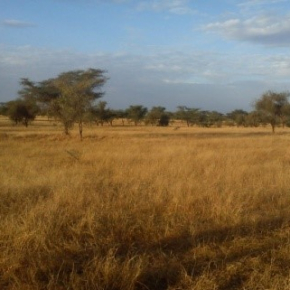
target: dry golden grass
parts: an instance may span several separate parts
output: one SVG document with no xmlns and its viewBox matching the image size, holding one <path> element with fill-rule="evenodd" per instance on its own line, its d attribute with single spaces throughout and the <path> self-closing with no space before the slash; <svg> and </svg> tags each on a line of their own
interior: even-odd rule
<svg viewBox="0 0 290 290">
<path fill-rule="evenodd" d="M 188 128 L 122 127 L 85 127 L 83 142 L 79 141 L 76 130 L 71 137 L 62 136 L 61 127 L 41 121 L 28 128 L 16 127 L 2 121 L 0 130 L 0 289 L 34 289 L 163 290 L 184 289 L 201 290 L 260 289 L 283 290 L 290 289 L 290 133 L 287 129 L 278 129 L 274 136 L 268 128 L 245 129 L 229 128 L 210 129 Z"/>
</svg>

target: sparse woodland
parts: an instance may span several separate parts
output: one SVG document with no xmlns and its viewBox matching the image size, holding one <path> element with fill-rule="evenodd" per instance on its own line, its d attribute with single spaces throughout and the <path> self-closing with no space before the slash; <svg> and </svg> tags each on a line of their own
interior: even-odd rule
<svg viewBox="0 0 290 290">
<path fill-rule="evenodd" d="M 136 126 L 141 124 L 166 127 L 175 120 L 183 121 L 188 127 L 193 126 L 206 127 L 204 128 L 228 126 L 256 127 L 270 125 L 274 134 L 276 126 L 290 127 L 290 106 L 289 102 L 290 92 L 281 92 L 267 91 L 253 103 L 254 111 L 248 112 L 240 109 L 236 109 L 226 114 L 215 111 L 206 111 L 195 107 L 179 106 L 175 112 L 166 111 L 166 108 L 162 106 L 153 106 L 149 111 L 147 107 L 140 105 L 131 105 L 126 109 L 113 110 L 107 107 L 107 101 L 98 101 L 105 93 L 101 90 L 108 79 L 104 70 L 90 68 L 86 70 L 78 70 L 61 73 L 57 77 L 39 82 L 34 82 L 26 78 L 21 79 L 20 83 L 22 88 L 19 92 L 19 98 L 15 100 L 5 103 L 0 103 L 0 115 L 8 116 L 16 125 L 23 123 L 26 127 L 35 119 L 37 115 L 46 116 L 60 122 L 63 126 L 64 132 L 67 136 L 70 130 L 76 125 L 78 126 L 80 139 L 83 139 L 83 125 L 86 123 L 97 124 L 102 126 L 106 123 L 112 125 L 121 118 L 123 125 L 130 123 Z"/>
<path fill-rule="evenodd" d="M 132 106 L 126 111 L 115 111 L 113 126 L 109 126 L 113 116 L 108 114 L 105 103 L 93 106 L 94 119 L 90 121 L 78 117 L 88 118 L 86 114 L 78 114 L 77 124 L 82 120 L 83 135 L 79 138 L 79 126 L 68 126 L 69 135 L 64 134 L 64 123 L 59 118 L 36 115 L 27 127 L 13 124 L 8 118 L 8 113 L 0 118 L 0 290 L 37 289 L 61 290 L 66 289 L 127 290 L 246 290 L 290 290 L 290 145 L 290 130 L 287 126 L 288 118 L 288 97 L 286 93 L 266 92 L 256 103 L 256 110 L 249 113 L 239 110 L 229 113 L 218 123 L 213 123 L 222 115 L 216 111 L 209 120 L 207 113 L 181 106 L 172 116 L 163 106 L 148 111 L 144 106 Z M 158 124 L 161 114 L 169 116 L 170 122 L 165 126 Z M 250 118 L 256 122 L 257 126 L 246 125 Z M 43 105 L 42 110 L 51 108 Z"/>
</svg>

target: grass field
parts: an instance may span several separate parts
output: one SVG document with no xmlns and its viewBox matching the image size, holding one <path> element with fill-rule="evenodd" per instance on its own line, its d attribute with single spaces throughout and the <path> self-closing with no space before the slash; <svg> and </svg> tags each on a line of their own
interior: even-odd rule
<svg viewBox="0 0 290 290">
<path fill-rule="evenodd" d="M 221 128 L 205 129 L 180 127 L 177 131 L 172 127 L 165 128 L 151 127 L 102 127 L 88 126 L 84 131 L 84 141 L 80 141 L 75 130 L 70 137 L 63 136 L 61 127 L 51 122 L 39 121 L 27 128 L 14 126 L 0 118 L 0 289 L 56 289 L 139 290 L 208 290 L 255 289 L 290 290 L 290 129 L 277 129 L 277 134 L 271 134 L 270 128 Z"/>
</svg>

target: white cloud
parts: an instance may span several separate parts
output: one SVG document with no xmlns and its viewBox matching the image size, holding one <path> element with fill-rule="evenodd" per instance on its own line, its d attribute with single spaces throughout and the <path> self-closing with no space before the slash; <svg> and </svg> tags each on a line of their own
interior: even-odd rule
<svg viewBox="0 0 290 290">
<path fill-rule="evenodd" d="M 141 1 L 138 6 L 138 9 L 141 10 L 163 11 L 167 11 L 174 14 L 181 14 L 179 15 L 187 14 L 196 13 L 196 10 L 193 10 L 189 5 L 189 1 L 187 0 L 148 0 L 146 1 Z"/>
<path fill-rule="evenodd" d="M 247 0 L 249 1 L 245 1 L 238 4 L 238 6 L 243 7 L 250 8 L 256 6 L 273 5 L 275 4 L 287 2 L 289 0 Z"/>
<path fill-rule="evenodd" d="M 273 88 L 272 83 L 285 83 L 289 85 L 290 71 L 290 58 L 287 54 L 263 56 L 259 55 L 241 55 L 237 59 L 236 55 L 227 53 L 221 54 L 208 51 L 191 52 L 151 50 L 147 55 L 139 55 L 120 52 L 116 53 L 107 53 L 97 52 L 92 54 L 80 53 L 68 50 L 59 50 L 41 49 L 28 46 L 19 47 L 0 45 L 0 101 L 15 98 L 19 89 L 19 78 L 27 77 L 35 81 L 39 81 L 57 76 L 61 72 L 78 69 L 85 69 L 92 67 L 103 69 L 108 71 L 109 80 L 104 89 L 106 93 L 105 98 L 111 107 L 118 108 L 124 108 L 131 104 L 143 104 L 147 106 L 162 105 L 172 109 L 181 104 L 209 109 L 223 110 L 249 105 L 250 101 L 264 91 Z M 240 85 L 240 81 L 253 81 L 249 86 Z M 229 86 L 233 82 L 235 86 Z"/>
<path fill-rule="evenodd" d="M 177 79 L 182 80 L 186 82 L 191 81 L 203 83 L 227 83 L 242 79 L 247 79 L 278 80 L 282 77 L 290 78 L 290 56 L 286 54 L 267 55 L 251 54 L 243 54 L 237 57 L 235 53 L 216 53 L 209 51 L 199 51 L 191 52 L 152 50 L 148 49 L 148 55 L 140 55 L 121 52 L 109 53 L 98 52 L 89 54 L 66 50 L 56 50 L 35 48 L 30 46 L 22 46 L 20 47 L 0 45 L 0 71 L 6 74 L 10 72 L 20 77 L 44 78 L 48 77 L 52 77 L 64 71 L 81 68 L 96 67 L 107 70 L 112 74 L 119 79 L 123 77 L 121 74 L 126 74 L 133 78 L 149 82 L 153 80 L 161 81 L 165 79 L 173 81 Z M 118 76 L 116 72 L 121 73 Z"/>
<path fill-rule="evenodd" d="M 35 24 L 28 22 L 12 19 L 5 19 L 7 20 L 3 20 L 1 24 L 4 26 L 8 27 L 17 28 L 23 28 L 36 26 Z"/>
<path fill-rule="evenodd" d="M 225 37 L 229 39 L 244 41 L 248 41 L 254 43 L 258 43 L 271 46 L 290 46 L 290 15 L 288 14 L 283 16 L 278 16 L 261 15 L 243 20 L 238 18 L 233 19 L 229 19 L 225 21 L 206 24 L 203 28 L 206 31 L 219 33 Z"/>
</svg>

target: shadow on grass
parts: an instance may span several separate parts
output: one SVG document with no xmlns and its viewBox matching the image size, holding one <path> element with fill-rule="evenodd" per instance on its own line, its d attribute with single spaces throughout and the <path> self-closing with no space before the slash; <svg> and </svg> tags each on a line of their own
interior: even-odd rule
<svg viewBox="0 0 290 290">
<path fill-rule="evenodd" d="M 282 136 L 289 135 L 290 132 L 282 131 L 284 132 L 277 132 L 273 134 L 270 130 L 263 132 L 259 131 L 245 132 L 242 131 L 238 132 L 232 132 L 218 131 L 221 129 L 217 128 L 215 132 L 212 130 L 208 132 L 206 127 L 203 131 L 197 132 L 196 131 L 188 132 L 172 131 L 159 133 L 157 132 L 146 132 L 142 131 L 142 133 L 128 135 L 128 136 L 140 139 L 149 137 L 152 138 L 186 138 L 203 139 L 226 138 L 250 138 L 257 137 Z"/>
<path fill-rule="evenodd" d="M 0 193 L 0 197 L 1 201 L 0 206 L 0 217 L 4 217 L 10 215 L 8 214 L 16 215 L 20 216 L 22 212 L 23 212 L 32 207 L 38 203 L 46 200 L 52 197 L 53 195 L 52 189 L 48 186 L 29 186 L 25 187 L 20 190 L 13 190 L 15 191 L 7 190 L 2 190 Z"/>
<path fill-rule="evenodd" d="M 251 259 L 262 259 L 264 264 L 262 268 L 267 265 L 275 266 L 282 276 L 288 277 L 290 269 L 290 261 L 287 257 L 277 260 L 277 266 L 272 258 L 272 252 L 288 245 L 289 239 L 287 234 L 278 236 L 276 232 L 280 232 L 284 226 L 289 226 L 289 217 L 273 217 L 246 224 L 242 224 L 231 227 L 203 231 L 194 235 L 187 233 L 182 233 L 181 235 L 163 239 L 156 244 L 147 249 L 146 254 L 152 255 L 152 263 L 149 268 L 144 271 L 140 278 L 140 284 L 136 285 L 136 289 L 145 290 L 145 289 L 156 290 L 175 289 L 174 286 L 178 285 L 184 272 L 194 281 L 203 275 L 214 275 L 219 290 L 244 289 L 244 284 L 249 280 L 253 270 L 251 267 Z M 228 264 L 241 264 L 240 268 L 233 272 L 227 270 Z M 165 262 L 161 262 L 157 257 L 167 257 Z"/>
</svg>

